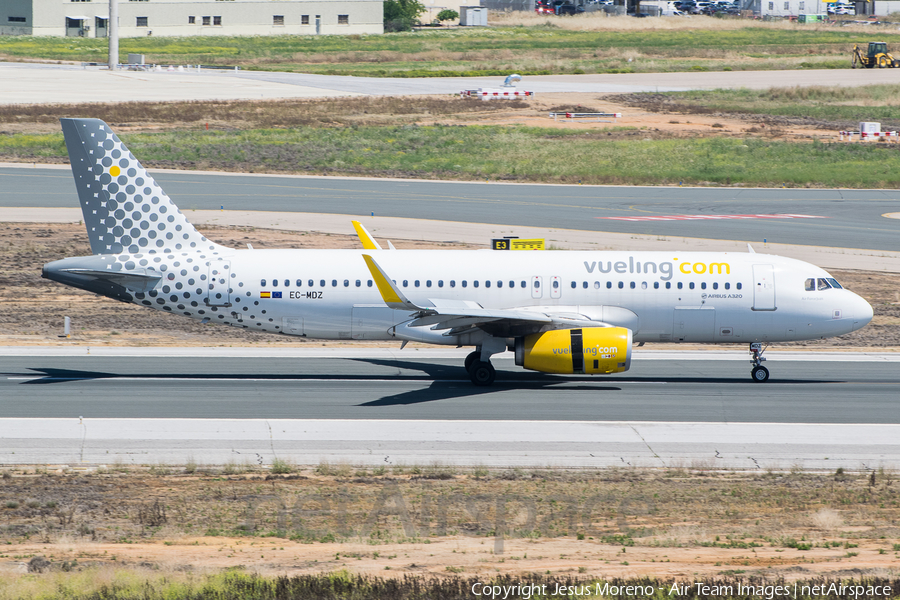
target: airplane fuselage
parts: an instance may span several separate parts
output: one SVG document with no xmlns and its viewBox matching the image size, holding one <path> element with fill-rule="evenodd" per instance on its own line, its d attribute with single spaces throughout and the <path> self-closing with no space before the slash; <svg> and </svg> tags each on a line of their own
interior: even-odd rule
<svg viewBox="0 0 900 600">
<path fill-rule="evenodd" d="M 635 342 L 741 343 L 807 340 L 844 334 L 863 326 L 871 317 L 871 307 L 856 294 L 832 285 L 823 288 L 820 280 L 835 281 L 825 270 L 801 261 L 771 255 L 747 253 L 593 252 L 516 252 L 440 250 L 386 250 L 373 253 L 411 302 L 428 306 L 431 299 L 474 302 L 483 307 L 561 313 L 632 329 Z M 363 250 L 228 250 L 217 252 L 180 252 L 176 254 L 104 255 L 66 259 L 46 265 L 45 275 L 62 282 L 166 312 L 254 330 L 313 338 L 373 340 L 409 339 L 456 346 L 460 340 L 441 331 L 403 327 L 412 315 L 386 306 L 362 258 Z M 96 289 L 96 279 L 83 279 L 95 287 L 78 285 L 80 277 L 63 270 L 77 264 L 82 267 L 131 271 L 140 268 L 162 276 L 152 288 L 141 290 L 106 283 L 107 289 Z"/>
</svg>

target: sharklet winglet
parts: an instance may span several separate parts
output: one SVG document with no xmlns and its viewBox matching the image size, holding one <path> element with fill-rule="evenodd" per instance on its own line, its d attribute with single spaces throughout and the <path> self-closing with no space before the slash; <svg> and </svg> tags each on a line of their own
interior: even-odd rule
<svg viewBox="0 0 900 600">
<path fill-rule="evenodd" d="M 356 232 L 365 250 L 381 250 L 381 247 L 369 233 L 366 229 L 359 221 L 355 220 L 351 221 Z"/>
<path fill-rule="evenodd" d="M 395 309 L 424 312 L 426 309 L 413 304 L 397 287 L 371 256 L 364 254 L 362 256 L 373 278 L 385 304 L 389 307 Z"/>
</svg>

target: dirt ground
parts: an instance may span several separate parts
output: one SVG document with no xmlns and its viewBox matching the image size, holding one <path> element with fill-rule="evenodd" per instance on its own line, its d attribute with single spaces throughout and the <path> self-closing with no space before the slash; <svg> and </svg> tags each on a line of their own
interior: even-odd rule
<svg viewBox="0 0 900 600">
<path fill-rule="evenodd" d="M 40 345 L 135 346 L 202 346 L 321 345 L 325 342 L 290 336 L 279 336 L 209 324 L 112 300 L 43 279 L 40 275 L 42 264 L 65 257 L 91 254 L 84 226 L 75 224 L 40 224 L 0 223 L 0 324 L 0 346 Z M 777 345 L 781 347 L 798 346 L 827 349 L 887 349 L 900 347 L 900 275 L 857 271 L 831 271 L 847 287 L 865 297 L 874 307 L 875 317 L 868 327 L 848 335 L 822 340 Z M 210 238 L 229 247 L 240 247 L 249 242 L 256 248 L 360 248 L 356 236 L 289 232 L 276 230 L 209 226 L 202 229 Z M 397 248 L 474 248 L 463 244 L 436 243 L 420 240 L 394 240 Z M 72 318 L 72 335 L 70 339 L 61 338 L 64 316 Z M 327 346 L 385 345 L 371 342 L 326 342 Z"/>
<path fill-rule="evenodd" d="M 387 576 L 463 573 L 469 576 L 537 572 L 555 575 L 570 573 L 609 578 L 648 575 L 677 578 L 740 574 L 792 579 L 823 575 L 839 577 L 892 573 L 898 567 L 900 483 L 890 469 L 871 475 L 723 472 L 683 469 L 643 471 L 607 470 L 602 472 L 498 471 L 472 474 L 435 467 L 396 467 L 382 470 L 321 466 L 285 476 L 260 472 L 227 474 L 198 467 L 191 475 L 157 467 L 137 473 L 115 466 L 88 474 L 10 470 L 0 481 L 0 573 L 22 572 L 31 558 L 40 555 L 58 564 L 77 561 L 78 568 L 101 565 L 131 566 L 168 570 L 212 570 L 239 567 L 265 574 L 309 574 L 345 569 L 357 573 Z"/>
</svg>

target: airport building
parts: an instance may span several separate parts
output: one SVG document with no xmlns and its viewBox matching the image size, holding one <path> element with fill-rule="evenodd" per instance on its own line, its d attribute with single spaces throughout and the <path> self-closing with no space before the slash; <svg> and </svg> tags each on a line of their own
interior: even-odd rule
<svg viewBox="0 0 900 600">
<path fill-rule="evenodd" d="M 222 35 L 278 35 L 383 34 L 383 0 L 119 0 L 119 37 Z M 106 37 L 108 30 L 109 0 L 0 0 L 0 35 L 68 36 L 77 37 Z"/>
</svg>

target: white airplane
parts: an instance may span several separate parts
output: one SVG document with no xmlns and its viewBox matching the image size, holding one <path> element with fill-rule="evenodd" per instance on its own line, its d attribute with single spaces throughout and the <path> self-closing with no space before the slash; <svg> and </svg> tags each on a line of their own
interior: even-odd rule
<svg viewBox="0 0 900 600">
<path fill-rule="evenodd" d="M 43 277 L 112 298 L 199 320 L 277 334 L 336 340 L 397 340 L 476 348 L 464 361 L 474 385 L 489 386 L 494 380 L 493 355 L 512 349 L 517 365 L 544 373 L 608 374 L 629 370 L 634 343 L 663 342 L 750 344 L 753 381 L 766 381 L 770 374 L 762 364 L 763 344 L 824 338 L 849 333 L 868 324 L 874 313 L 866 300 L 845 289 L 823 269 L 795 259 L 751 253 L 636 252 L 526 252 L 382 249 L 356 221 L 364 250 L 237 250 L 213 243 L 197 231 L 107 125 L 96 119 L 61 119 L 62 126 L 93 255 L 59 260 L 44 265 Z"/>
</svg>

